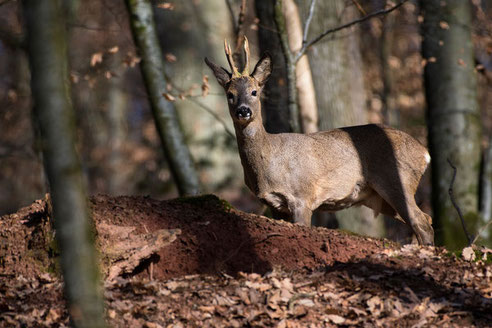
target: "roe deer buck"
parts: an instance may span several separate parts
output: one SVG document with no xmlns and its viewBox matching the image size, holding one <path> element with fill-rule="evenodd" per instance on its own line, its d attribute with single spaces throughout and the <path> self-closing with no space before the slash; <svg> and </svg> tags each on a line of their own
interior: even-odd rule
<svg viewBox="0 0 492 328">
<path fill-rule="evenodd" d="M 262 122 L 260 96 L 263 88 L 272 70 L 272 58 L 266 53 L 255 66 L 253 73 L 249 74 L 249 49 L 246 37 L 244 43 L 245 69 L 240 73 L 234 63 L 229 45 L 225 42 L 225 51 L 232 73 L 205 58 L 205 62 L 212 70 L 218 82 L 226 91 L 230 114 L 233 120 L 246 185 L 263 202 L 275 210 L 288 215 L 297 223 L 310 225 L 312 212 L 316 209 L 335 211 L 357 205 L 364 205 L 374 210 L 375 214 L 383 213 L 401 220 L 410 225 L 421 245 L 433 245 L 434 237 L 431 217 L 420 210 L 415 201 L 414 196 L 420 180 L 430 160 L 429 154 L 425 147 L 408 134 L 392 128 L 373 124 L 347 127 L 309 134 L 286 133 L 270 134 L 265 131 Z"/>
</svg>

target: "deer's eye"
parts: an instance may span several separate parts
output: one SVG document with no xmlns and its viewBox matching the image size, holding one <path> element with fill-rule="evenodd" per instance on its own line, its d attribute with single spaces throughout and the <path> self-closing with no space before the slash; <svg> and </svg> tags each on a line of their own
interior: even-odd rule
<svg viewBox="0 0 492 328">
<path fill-rule="evenodd" d="M 234 94 L 230 92 L 228 93 L 227 94 L 227 98 L 230 103 L 233 103 L 234 99 Z"/>
<path fill-rule="evenodd" d="M 256 97 L 257 95 L 257 91 L 255 90 L 253 90 L 251 94 L 253 94 L 251 95 Z"/>
</svg>

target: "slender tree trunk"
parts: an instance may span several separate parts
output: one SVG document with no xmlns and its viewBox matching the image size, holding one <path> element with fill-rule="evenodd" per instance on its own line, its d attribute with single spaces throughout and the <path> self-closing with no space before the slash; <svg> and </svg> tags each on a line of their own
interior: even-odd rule
<svg viewBox="0 0 492 328">
<path fill-rule="evenodd" d="M 307 55 L 303 55 L 297 62 L 295 67 L 296 79 L 296 87 L 300 120 L 300 126 L 303 133 L 313 133 L 318 131 L 318 111 L 312 75 Z M 291 51 L 294 55 L 298 52 L 302 45 L 303 29 L 299 15 L 299 10 L 294 0 L 284 0 L 282 8 L 286 23 L 288 40 Z"/>
<path fill-rule="evenodd" d="M 432 176 L 434 221 L 437 243 L 453 248 L 460 248 L 468 244 L 460 221 L 447 192 L 454 171 L 447 162 L 448 157 L 457 168 L 457 174 L 454 186 L 454 195 L 464 215 L 468 231 L 475 233 L 481 224 L 478 213 L 478 201 L 481 129 L 480 114 L 477 98 L 477 84 L 474 70 L 473 51 L 471 36 L 471 1 L 457 0 L 424 0 L 420 2 L 424 20 L 422 31 L 423 39 L 422 47 L 423 57 L 427 62 L 425 68 L 425 82 L 430 153 L 432 158 Z"/>
<path fill-rule="evenodd" d="M 327 130 L 340 127 L 367 123 L 366 95 L 363 81 L 361 57 L 357 30 L 349 29 L 334 34 L 312 47 L 308 53 L 309 59 L 311 63 L 319 114 L 319 124 L 320 130 Z M 345 8 L 345 0 L 333 0 L 329 1 L 318 1 L 313 18 L 308 39 L 313 38 L 329 27 L 335 27 L 355 19 L 355 9 L 351 7 Z M 339 227 L 359 233 L 377 236 L 383 236 L 384 232 L 383 220 L 373 218 L 372 211 L 364 207 L 358 207 L 337 212 L 336 216 Z M 317 212 L 316 217 L 320 224 L 327 219 L 327 214 Z M 332 226 L 336 225 L 328 219 L 327 225 Z M 304 8 L 306 12 L 310 3 L 305 3 Z"/>
<path fill-rule="evenodd" d="M 283 12 L 283 0 L 276 0 L 274 12 L 274 19 L 278 34 L 279 34 L 280 42 L 286 66 L 286 73 L 288 93 L 287 94 L 287 103 L 289 115 L 290 131 L 297 133 L 301 132 L 299 121 L 299 111 L 297 98 L 296 77 L 296 65 L 294 56 L 291 51 L 289 43 L 286 21 Z"/>
<path fill-rule="evenodd" d="M 75 124 L 69 89 L 66 39 L 60 1 L 54 0 L 41 1 L 35 0 L 25 0 L 24 6 L 28 35 L 29 57 L 32 75 L 32 92 L 35 104 L 34 113 L 40 128 L 45 166 L 51 190 L 55 230 L 61 253 L 61 263 L 69 312 L 74 327 L 104 327 L 103 308 L 97 262 L 94 247 L 94 238 L 90 223 L 90 216 L 87 208 L 84 185 L 78 156 L 75 149 Z"/>
<path fill-rule="evenodd" d="M 135 43 L 139 50 L 142 60 L 140 64 L 156 125 L 171 172 L 181 195 L 194 195 L 200 193 L 200 186 L 198 176 L 190 153 L 185 141 L 174 106 L 162 96 L 166 91 L 166 83 L 164 77 L 164 67 L 161 49 L 157 38 L 151 2 L 147 0 L 126 0 L 127 6 L 130 13 L 131 25 Z"/>
<path fill-rule="evenodd" d="M 269 52 L 272 56 L 274 68 L 263 92 L 265 96 L 262 104 L 265 120 L 265 128 L 270 133 L 274 133 L 289 132 L 290 130 L 287 95 L 288 91 L 287 85 L 285 60 L 282 51 L 279 38 L 274 21 L 274 8 L 275 0 L 256 0 L 255 5 L 256 13 L 259 20 L 258 40 L 261 52 Z"/>
<path fill-rule="evenodd" d="M 484 151 L 481 175 L 481 193 L 480 210 L 482 217 L 484 221 L 488 222 L 492 221 L 492 135 L 489 136 L 488 145 Z M 490 238 L 492 233 L 492 229 L 487 229 L 481 234 L 483 238 Z"/>
<path fill-rule="evenodd" d="M 127 109 L 128 99 L 127 95 L 123 90 L 125 78 L 125 68 L 121 63 L 121 55 L 117 52 L 111 59 L 111 70 L 116 75 L 110 79 L 108 88 L 107 103 L 108 143 L 110 146 L 110 152 L 108 160 L 108 167 L 107 178 L 108 180 L 107 189 L 110 194 L 117 195 L 128 194 L 128 187 L 127 175 L 124 169 L 125 165 L 125 159 L 123 155 L 123 147 L 125 139 L 128 137 L 126 124 L 127 118 Z"/>
</svg>

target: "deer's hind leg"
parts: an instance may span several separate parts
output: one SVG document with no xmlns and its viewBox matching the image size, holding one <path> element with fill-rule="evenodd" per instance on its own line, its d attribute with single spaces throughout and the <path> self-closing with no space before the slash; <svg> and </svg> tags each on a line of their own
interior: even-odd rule
<svg viewBox="0 0 492 328">
<path fill-rule="evenodd" d="M 383 199 L 386 203 L 392 207 L 396 212 L 412 229 L 415 234 L 420 245 L 434 245 L 434 232 L 431 225 L 432 219 L 417 206 L 414 196 L 416 188 L 406 187 L 404 182 L 400 186 L 391 184 L 375 186 L 373 188 Z"/>
</svg>

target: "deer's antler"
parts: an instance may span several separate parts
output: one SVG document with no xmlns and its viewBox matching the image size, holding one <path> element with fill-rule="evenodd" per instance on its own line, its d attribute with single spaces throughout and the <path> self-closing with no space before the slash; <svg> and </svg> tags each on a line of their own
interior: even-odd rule
<svg viewBox="0 0 492 328">
<path fill-rule="evenodd" d="M 240 73 L 237 68 L 234 61 L 232 52 L 227 40 L 224 40 L 224 46 L 225 52 L 227 59 L 232 71 L 232 77 L 236 77 L 245 76 L 249 75 L 249 65 L 250 55 L 249 44 L 248 40 L 245 35 L 244 38 L 244 42 L 245 62 L 245 66 L 242 72 Z"/>
<path fill-rule="evenodd" d="M 227 44 L 227 40 L 224 40 L 224 47 L 226 56 L 229 64 L 232 71 L 232 77 L 237 77 L 241 76 L 234 62 L 231 49 L 228 43 Z"/>
<path fill-rule="evenodd" d="M 243 70 L 242 75 L 249 75 L 249 60 L 250 55 L 249 44 L 248 40 L 246 36 L 244 36 L 244 43 L 245 61 L 245 65 Z"/>
</svg>

